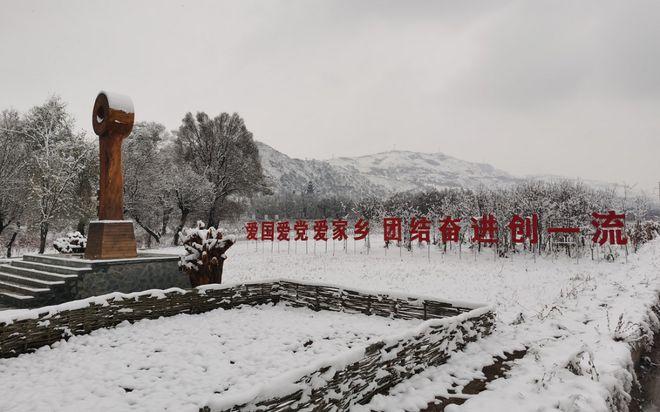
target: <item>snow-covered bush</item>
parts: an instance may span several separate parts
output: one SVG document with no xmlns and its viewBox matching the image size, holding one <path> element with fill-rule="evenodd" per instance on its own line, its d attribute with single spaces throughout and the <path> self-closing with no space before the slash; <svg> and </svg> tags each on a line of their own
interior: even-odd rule
<svg viewBox="0 0 660 412">
<path fill-rule="evenodd" d="M 188 275 L 193 287 L 206 284 L 218 284 L 222 282 L 223 263 L 226 258 L 225 252 L 235 243 L 235 236 L 230 236 L 224 239 L 220 230 L 213 227 L 206 229 L 204 222 L 198 221 L 196 228 L 185 229 L 181 234 L 186 254 L 182 256 L 179 265 L 182 271 Z"/>
<path fill-rule="evenodd" d="M 636 252 L 639 246 L 647 242 L 656 238 L 660 232 L 660 223 L 653 221 L 643 221 L 645 222 L 636 221 L 628 230 L 628 235 Z"/>
<path fill-rule="evenodd" d="M 584 376 L 588 377 L 592 380 L 597 381 L 599 380 L 599 374 L 595 366 L 593 353 L 588 348 L 583 348 L 578 352 L 569 358 L 565 368 L 577 376 Z"/>
<path fill-rule="evenodd" d="M 57 238 L 54 242 L 53 246 L 58 252 L 67 254 L 70 253 L 84 253 L 86 246 L 87 238 L 78 231 L 66 233 L 66 237 Z"/>
</svg>

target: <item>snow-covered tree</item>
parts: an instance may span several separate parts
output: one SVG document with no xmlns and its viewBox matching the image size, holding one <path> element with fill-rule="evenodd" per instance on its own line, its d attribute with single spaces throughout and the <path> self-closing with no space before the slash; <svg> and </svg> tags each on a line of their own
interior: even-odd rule
<svg viewBox="0 0 660 412">
<path fill-rule="evenodd" d="M 369 222 L 371 228 L 374 228 L 376 224 L 376 219 L 382 215 L 383 211 L 383 207 L 382 200 L 375 196 L 367 195 L 354 202 L 352 211 L 356 220 L 361 218 Z M 365 239 L 365 243 L 368 250 L 371 248 L 371 235 L 369 234 Z"/>
<path fill-rule="evenodd" d="M 21 133 L 25 140 L 30 153 L 29 170 L 29 200 L 35 214 L 35 218 L 40 230 L 39 254 L 44 252 L 50 224 L 57 218 L 78 209 L 78 204 L 75 200 L 75 189 L 81 173 L 84 169 L 90 146 L 84 139 L 83 133 L 75 133 L 73 119 L 66 110 L 66 104 L 57 96 L 48 99 L 44 104 L 32 108 L 25 117 Z"/>
<path fill-rule="evenodd" d="M 168 140 L 168 133 L 163 125 L 151 122 L 140 122 L 135 125 L 131 134 L 125 139 L 122 149 L 122 155 L 124 167 L 124 203 L 125 211 L 148 235 L 148 245 L 153 238 L 158 243 L 165 230 L 169 216 L 173 208 L 173 199 L 168 189 L 173 175 L 171 164 L 172 160 L 165 157 L 162 150 L 163 143 Z"/>
<path fill-rule="evenodd" d="M 190 215 L 197 212 L 203 212 L 204 199 L 210 198 L 213 194 L 213 187 L 206 177 L 197 173 L 187 164 L 183 164 L 174 166 L 172 177 L 168 184 L 169 189 L 172 193 L 174 198 L 174 202 L 180 214 L 179 222 L 174 232 L 173 244 L 178 246 L 180 233 L 183 229 Z"/>
<path fill-rule="evenodd" d="M 22 124 L 19 113 L 12 110 L 5 110 L 0 115 L 0 236 L 10 226 L 15 228 L 8 237 L 6 257 L 11 257 L 12 246 L 17 236 L 21 218 L 24 214 L 27 204 L 25 200 L 27 192 L 28 183 L 25 171 L 28 165 L 28 152 L 21 132 Z"/>
<path fill-rule="evenodd" d="M 213 195 L 207 203 L 209 225 L 217 225 L 223 204 L 231 196 L 249 196 L 262 192 L 268 192 L 261 166 L 258 149 L 253 139 L 252 134 L 246 127 L 242 118 L 237 114 L 222 113 L 211 119 L 206 113 L 198 112 L 194 117 L 191 112 L 186 114 L 181 125 L 176 134 L 176 147 L 178 156 L 198 173 L 206 176 L 213 186 Z"/>
</svg>

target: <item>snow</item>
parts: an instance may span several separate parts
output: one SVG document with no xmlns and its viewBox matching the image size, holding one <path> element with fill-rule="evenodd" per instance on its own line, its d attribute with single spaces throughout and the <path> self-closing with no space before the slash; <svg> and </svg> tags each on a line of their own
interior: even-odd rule
<svg viewBox="0 0 660 412">
<path fill-rule="evenodd" d="M 384 193 L 385 189 L 381 187 L 374 187 L 372 183 L 363 176 L 339 168 L 335 168 L 327 162 L 313 159 L 306 160 L 291 158 L 267 145 L 260 142 L 255 142 L 258 148 L 262 167 L 266 176 L 273 182 L 276 190 L 284 193 L 293 191 L 298 192 L 307 187 L 308 182 L 313 181 L 314 189 L 317 193 L 334 194 L 343 193 L 357 196 L 375 192 Z"/>
<path fill-rule="evenodd" d="M 23 256 L 45 256 L 52 260 L 67 260 L 74 259 L 79 262 L 89 264 L 99 264 L 112 263 L 129 262 L 156 261 L 161 260 L 164 258 L 171 258 L 171 254 L 163 254 L 153 253 L 151 251 L 139 250 L 137 258 L 97 259 L 85 259 L 83 254 L 62 255 L 60 254 L 46 254 L 42 255 L 31 253 L 24 254 Z M 82 268 L 71 267 L 72 270 L 80 269 Z M 157 252 L 159 251 L 152 251 Z"/>
<path fill-rule="evenodd" d="M 68 232 L 65 237 L 57 238 L 53 243 L 54 248 L 61 253 L 71 253 L 78 252 L 85 249 L 87 241 L 87 238 L 77 231 Z"/>
<path fill-rule="evenodd" d="M 469 162 L 448 156 L 441 153 L 424 153 L 392 150 L 392 151 L 357 157 L 344 157 L 328 160 L 329 164 L 335 167 L 345 169 L 364 176 L 375 185 L 389 188 L 394 192 L 399 192 L 432 188 L 437 189 L 462 187 L 475 188 L 483 185 L 490 186 L 497 186 L 512 183 L 516 178 L 487 164 Z"/>
<path fill-rule="evenodd" d="M 103 329 L 40 349 L 36 352 L 13 359 L 0 360 L 0 386 L 6 395 L 0 398 L 0 411 L 21 411 L 29 404 L 32 410 L 84 410 L 197 411 L 213 394 L 229 403 L 255 393 L 285 391 L 294 379 L 317 364 L 340 355 L 339 359 L 353 359 L 370 340 L 379 339 L 400 330 L 412 328 L 421 322 L 324 311 L 320 312 L 278 304 L 224 310 L 220 309 L 198 315 L 184 315 L 122 324 L 113 329 Z M 280 386 L 270 384 L 274 379 Z"/>
<path fill-rule="evenodd" d="M 515 362 L 506 379 L 497 379 L 489 384 L 486 391 L 451 409 L 465 411 L 551 410 L 576 411 L 601 411 L 623 401 L 632 384 L 630 344 L 645 342 L 652 330 L 658 328 L 658 320 L 650 309 L 658 302 L 660 267 L 660 243 L 656 240 L 644 246 L 638 254 L 613 262 L 569 259 L 563 256 L 535 257 L 519 254 L 507 259 L 496 259 L 489 250 L 477 255 L 463 249 L 461 256 L 454 250 L 445 255 L 434 249 L 429 263 L 425 249 L 414 249 L 412 253 L 374 247 L 367 256 L 358 244 L 354 255 L 352 240 L 344 252 L 338 244 L 333 257 L 331 244 L 326 255 L 323 246 L 317 246 L 314 256 L 311 241 L 306 255 L 304 242 L 273 249 L 268 245 L 240 242 L 228 251 L 224 277 L 229 282 L 251 281 L 278 276 L 305 281 L 332 283 L 355 288 L 432 296 L 439 300 L 486 302 L 493 305 L 498 316 L 496 329 L 491 336 L 468 345 L 464 352 L 453 356 L 446 365 L 432 368 L 394 388 L 388 396 L 376 396 L 369 405 L 354 408 L 359 412 L 368 410 L 387 411 L 418 410 L 439 396 L 446 395 L 454 382 L 463 385 L 481 373 L 481 368 L 506 351 L 528 348 L 528 355 Z M 585 355 L 593 364 L 593 373 L 575 374 L 568 365 L 583 364 Z"/>
<path fill-rule="evenodd" d="M 474 188 L 482 186 L 501 186 L 516 182 L 518 178 L 487 164 L 469 162 L 438 153 L 421 153 L 405 151 L 392 151 L 357 157 L 343 157 L 324 160 L 292 158 L 261 142 L 256 142 L 260 154 L 262 167 L 265 173 L 275 184 L 275 191 L 282 193 L 301 192 L 311 180 L 317 193 L 323 193 L 326 197 L 335 194 L 359 198 L 369 194 L 383 195 L 411 190 L 416 191 L 432 188 L 455 188 L 460 186 Z"/>
<path fill-rule="evenodd" d="M 126 223 L 131 223 L 132 225 L 133 221 L 131 220 L 91 220 L 90 223 L 100 223 L 107 224 Z"/>
<path fill-rule="evenodd" d="M 164 298 L 167 293 L 173 293 L 175 292 L 183 294 L 189 292 L 179 288 L 170 288 L 165 290 L 155 289 L 138 292 L 127 293 L 115 292 L 103 295 L 68 302 L 56 305 L 42 307 L 34 309 L 19 309 L 0 311 L 0 323 L 10 324 L 17 321 L 28 319 L 36 319 L 42 316 L 47 318 L 55 315 L 63 311 L 73 310 L 85 308 L 91 305 L 96 305 L 107 306 L 111 300 L 119 301 L 133 299 L 138 300 L 142 297 L 160 298 Z M 214 287 L 229 287 L 232 285 L 220 286 L 218 285 Z"/>
<path fill-rule="evenodd" d="M 205 225 L 202 221 L 198 221 L 195 228 L 188 228 L 183 230 L 181 240 L 187 253 L 182 256 L 178 265 L 187 270 L 192 270 L 199 271 L 204 264 L 205 259 L 210 255 L 212 260 L 219 258 L 223 260 L 227 257 L 223 254 L 218 255 L 218 253 L 230 247 L 236 242 L 236 236 L 232 235 L 223 237 L 223 230 L 212 227 L 207 229 Z"/>
<path fill-rule="evenodd" d="M 134 113 L 134 107 L 131 98 L 125 95 L 103 91 L 101 91 L 100 94 L 105 94 L 108 100 L 109 107 L 116 110 L 120 110 L 126 113 Z"/>
<path fill-rule="evenodd" d="M 409 191 L 417 192 L 430 189 L 459 188 L 504 187 L 527 180 L 532 181 L 555 182 L 567 181 L 572 183 L 581 182 L 596 189 L 610 190 L 616 185 L 603 181 L 546 175 L 535 175 L 517 176 L 496 168 L 490 164 L 471 162 L 449 156 L 442 153 L 428 153 L 397 150 L 353 157 L 341 157 L 324 160 L 292 158 L 268 145 L 257 141 L 263 171 L 273 183 L 275 192 L 282 194 L 299 193 L 307 187 L 308 182 L 313 182 L 316 193 L 321 193 L 325 196 L 339 195 L 360 198 L 370 194 L 379 195 L 388 195 Z"/>
<path fill-rule="evenodd" d="M 233 288 L 250 282 L 212 284 L 200 286 L 194 289 L 186 290 L 175 287 L 167 289 L 154 289 L 130 293 L 114 292 L 106 294 L 49 306 L 45 306 L 33 309 L 0 310 L 0 323 L 8 324 L 25 319 L 50 318 L 62 312 L 86 308 L 91 305 L 108 306 L 112 301 L 133 300 L 137 301 L 143 298 L 152 298 L 163 299 L 168 294 L 175 293 L 184 294 L 194 292 L 204 295 L 206 291 Z M 450 300 L 443 300 L 444 303 L 473 310 L 459 316 L 452 317 L 452 319 L 461 320 L 468 316 L 477 316 L 493 308 L 484 304 Z M 388 292 L 355 288 L 349 288 L 353 291 L 368 294 L 376 293 L 384 297 L 392 299 L 400 299 L 435 300 L 430 296 L 398 293 L 394 291 Z M 261 279 L 254 282 L 263 283 L 291 282 L 295 280 L 283 278 L 272 278 L 270 279 Z M 341 289 L 341 285 L 322 282 L 306 281 L 307 285 L 335 287 Z M 430 320 L 423 323 L 424 327 L 432 325 L 440 325 L 439 320 Z"/>
<path fill-rule="evenodd" d="M 394 294 L 428 296 L 438 300 L 484 302 L 493 306 L 498 316 L 495 330 L 492 335 L 468 345 L 463 352 L 454 354 L 446 364 L 428 369 L 392 389 L 389 394 L 375 396 L 368 405 L 354 407 L 354 412 L 418 410 L 439 396 L 447 396 L 451 387 L 459 388 L 480 375 L 482 367 L 493 362 L 493 358 L 506 352 L 527 348 L 527 356 L 516 361 L 505 377 L 490 382 L 485 391 L 468 399 L 463 405 L 447 408 L 453 411 L 526 411 L 549 410 L 576 411 L 603 411 L 625 402 L 633 381 L 630 345 L 645 343 L 660 323 L 650 308 L 658 303 L 660 267 L 660 240 L 646 244 L 639 253 L 613 262 L 570 259 L 564 256 L 533 257 L 519 253 L 503 260 L 487 250 L 477 255 L 465 249 L 459 254 L 455 249 L 444 255 L 433 248 L 429 261 L 425 248 L 409 252 L 373 246 L 368 255 L 359 241 L 354 252 L 351 240 L 345 249 L 329 245 L 327 254 L 321 243 L 314 249 L 311 240 L 306 255 L 304 242 L 281 243 L 280 248 L 240 241 L 228 251 L 223 279 L 230 284 L 277 278 L 342 285 L 347 288 L 371 291 L 386 291 Z M 270 385 L 243 391 L 238 388 L 229 394 L 236 399 L 245 399 Z M 57 381 L 57 368 L 51 365 L 51 372 L 36 368 L 32 376 L 46 376 Z M 38 354 L 2 361 L 2 368 L 11 367 L 13 362 L 59 349 L 41 349 Z M 207 344 L 192 344 L 181 350 L 181 355 L 206 349 Z M 271 360 L 268 352 L 254 351 L 252 360 L 257 363 Z M 67 393 L 82 397 L 96 390 L 90 383 L 82 393 L 68 388 Z M 299 372 L 322 361 L 320 357 L 305 359 Z M 17 386 L 36 387 L 24 376 L 14 378 Z M 350 314 L 350 330 L 363 331 L 360 325 Z M 283 340 L 276 334 L 263 345 L 279 345 Z M 88 360 L 92 372 L 102 375 L 103 369 Z M 169 248 L 157 252 L 179 254 L 183 248 Z M 187 378 L 205 386 L 205 380 L 190 374 Z M 134 357 L 131 364 L 140 365 L 151 360 Z M 213 365 L 215 354 L 209 357 L 202 354 L 200 358 Z M 302 338 L 292 330 L 290 338 L 300 343 Z M 389 331 L 386 336 L 396 336 L 402 331 Z M 235 334 L 249 336 L 249 328 Z M 96 331 L 107 339 L 109 331 Z M 121 395 L 131 400 L 131 393 Z M 351 351 L 342 355 L 350 359 Z M 196 395 L 195 389 L 186 390 Z"/>
</svg>

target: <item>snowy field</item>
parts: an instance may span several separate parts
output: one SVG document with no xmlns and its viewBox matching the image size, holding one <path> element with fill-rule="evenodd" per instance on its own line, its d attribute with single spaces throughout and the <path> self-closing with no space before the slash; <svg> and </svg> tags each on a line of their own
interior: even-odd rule
<svg viewBox="0 0 660 412">
<path fill-rule="evenodd" d="M 42 411 L 196 411 L 215 393 L 228 398 L 243 395 L 281 375 L 345 352 L 350 348 L 366 346 L 368 341 L 395 334 L 418 325 L 421 321 L 395 320 L 381 317 L 328 312 L 320 312 L 278 304 L 226 310 L 219 309 L 200 315 L 182 315 L 121 325 L 114 329 L 103 329 L 40 349 L 35 353 L 0 361 L 1 411 L 24 411 L 29 404 L 29 410 Z"/>
<path fill-rule="evenodd" d="M 660 244 L 656 241 L 645 246 L 639 253 L 615 262 L 570 259 L 564 256 L 536 258 L 518 255 L 508 259 L 494 259 L 492 251 L 485 251 L 476 256 L 464 250 L 459 257 L 455 250 L 446 255 L 433 250 L 429 261 L 426 248 L 416 249 L 412 253 L 395 249 L 372 248 L 369 255 L 355 253 L 351 242 L 345 252 L 339 245 L 328 244 L 328 253 L 319 242 L 314 255 L 310 241 L 307 255 L 303 244 L 270 248 L 240 242 L 229 251 L 225 267 L 225 283 L 281 277 L 307 281 L 319 281 L 367 289 L 429 295 L 441 299 L 489 303 L 494 305 L 499 318 L 496 333 L 480 342 L 470 344 L 464 352 L 453 357 L 448 364 L 430 370 L 398 386 L 387 396 L 376 396 L 368 406 L 354 409 L 387 411 L 418 410 L 439 396 L 447 395 L 452 383 L 460 386 L 480 375 L 482 366 L 492 363 L 494 356 L 517 349 L 528 348 L 527 356 L 516 362 L 506 379 L 498 379 L 490 383 L 487 391 L 452 409 L 466 411 L 528 411 L 551 410 L 574 411 L 602 411 L 620 402 L 626 402 L 624 392 L 629 390 L 633 380 L 628 342 L 638 341 L 658 321 L 650 312 L 650 307 L 657 302 L 660 277 Z"/>
<path fill-rule="evenodd" d="M 491 250 L 477 255 L 466 250 L 444 254 L 432 249 L 430 259 L 425 248 L 415 248 L 413 253 L 374 246 L 368 255 L 349 242 L 347 250 L 331 243 L 327 247 L 302 244 L 265 247 L 240 241 L 226 255 L 224 283 L 231 283 L 278 278 L 323 282 L 369 290 L 428 295 L 441 299 L 493 304 L 499 318 L 494 333 L 451 357 L 445 365 L 431 368 L 392 389 L 388 395 L 378 395 L 367 405 L 354 407 L 354 412 L 420 410 L 437 397 L 447 396 L 481 374 L 481 368 L 492 363 L 495 356 L 526 348 L 527 356 L 516 361 L 506 377 L 489 382 L 486 390 L 460 406 L 448 406 L 447 411 L 606 411 L 624 403 L 633 381 L 629 344 L 641 341 L 659 322 L 649 309 L 657 303 L 660 283 L 660 241 L 649 242 L 639 253 L 615 262 L 523 255 L 495 259 Z M 410 326 L 385 319 L 375 325 L 372 317 L 293 310 L 278 306 L 265 311 L 261 307 L 147 321 L 72 338 L 68 343 L 40 349 L 37 353 L 0 361 L 0 384 L 5 395 L 0 400 L 0 410 L 21 410 L 22 406 L 36 402 L 36 410 L 165 410 L 195 410 L 216 390 L 229 396 L 242 395 L 283 372 L 282 365 L 291 370 L 393 330 Z M 166 248 L 160 252 L 179 253 L 182 248 Z"/>
</svg>

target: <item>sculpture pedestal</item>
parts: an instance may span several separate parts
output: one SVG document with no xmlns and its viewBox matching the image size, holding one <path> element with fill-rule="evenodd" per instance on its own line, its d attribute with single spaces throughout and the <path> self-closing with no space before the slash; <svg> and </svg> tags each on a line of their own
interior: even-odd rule
<svg viewBox="0 0 660 412">
<path fill-rule="evenodd" d="M 137 250 L 136 243 L 132 221 L 120 220 L 106 220 L 102 221 L 90 221 L 85 254 L 85 259 L 109 259 L 132 258 L 137 257 Z"/>
</svg>

